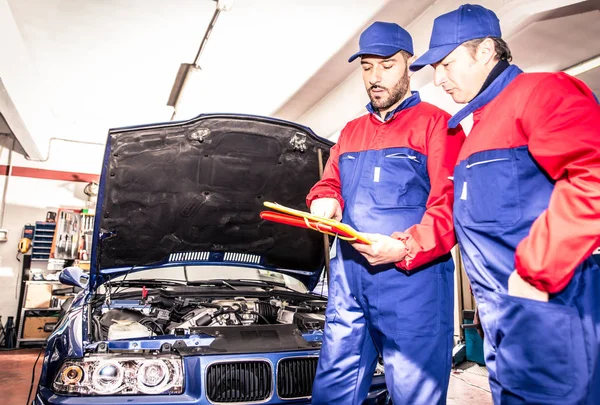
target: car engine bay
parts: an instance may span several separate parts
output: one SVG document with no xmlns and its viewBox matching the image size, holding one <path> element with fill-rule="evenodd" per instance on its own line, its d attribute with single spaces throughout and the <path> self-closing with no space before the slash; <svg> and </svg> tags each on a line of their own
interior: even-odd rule
<svg viewBox="0 0 600 405">
<path fill-rule="evenodd" d="M 316 296 L 303 294 L 267 295 L 258 296 L 235 295 L 224 297 L 222 293 L 217 297 L 208 297 L 205 291 L 195 296 L 187 286 L 182 294 L 178 294 L 178 289 L 168 288 L 154 289 L 148 294 L 142 291 L 142 299 L 136 300 L 119 298 L 115 296 L 106 298 L 98 305 L 92 309 L 93 337 L 95 341 L 123 339 L 170 335 L 182 336 L 206 331 L 216 327 L 220 328 L 269 325 L 292 325 L 302 333 L 324 330 L 326 299 Z"/>
</svg>

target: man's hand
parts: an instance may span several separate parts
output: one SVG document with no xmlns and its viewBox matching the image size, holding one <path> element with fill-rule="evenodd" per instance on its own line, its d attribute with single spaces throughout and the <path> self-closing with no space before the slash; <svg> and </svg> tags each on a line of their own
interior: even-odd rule
<svg viewBox="0 0 600 405">
<path fill-rule="evenodd" d="M 311 203 L 310 210 L 311 214 L 330 219 L 341 221 L 342 217 L 342 212 L 341 207 L 337 199 L 333 198 L 320 198 L 315 200 Z"/>
<path fill-rule="evenodd" d="M 405 245 L 402 241 L 392 238 L 392 237 L 379 234 L 366 234 L 365 232 L 364 236 L 373 243 L 369 245 L 358 243 L 353 243 L 353 247 L 365 257 L 371 265 L 377 265 L 401 262 L 407 254 Z"/>
<path fill-rule="evenodd" d="M 508 294 L 512 296 L 525 298 L 544 302 L 548 302 L 549 298 L 548 293 L 543 291 L 539 290 L 527 282 L 514 270 L 509 277 L 508 282 Z"/>
</svg>

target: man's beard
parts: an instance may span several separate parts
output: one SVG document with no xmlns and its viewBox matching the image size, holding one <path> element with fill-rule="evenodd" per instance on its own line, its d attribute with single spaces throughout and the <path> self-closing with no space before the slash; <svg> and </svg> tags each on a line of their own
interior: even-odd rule
<svg viewBox="0 0 600 405">
<path fill-rule="evenodd" d="M 368 94 L 372 105 L 375 109 L 380 110 L 385 110 L 389 108 L 395 104 L 403 98 L 406 94 L 409 88 L 409 81 L 408 72 L 405 72 L 403 77 L 398 81 L 394 87 L 390 90 L 384 87 L 378 85 L 374 85 L 368 88 Z M 376 98 L 373 96 L 371 91 L 377 88 L 383 89 L 387 90 L 387 95 L 381 95 Z"/>
</svg>

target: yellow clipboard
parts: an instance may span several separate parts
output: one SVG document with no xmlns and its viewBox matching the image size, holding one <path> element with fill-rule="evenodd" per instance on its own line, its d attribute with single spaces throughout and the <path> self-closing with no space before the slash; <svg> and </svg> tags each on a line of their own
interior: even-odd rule
<svg viewBox="0 0 600 405">
<path fill-rule="evenodd" d="M 358 241 L 365 244 L 371 245 L 373 243 L 363 235 L 350 226 L 335 220 L 314 215 L 310 213 L 290 208 L 277 203 L 269 202 L 262 203 L 267 207 L 276 211 L 297 217 L 304 218 L 307 226 L 311 229 L 324 233 L 330 234 L 329 232 L 325 232 L 318 227 L 319 223 L 327 225 L 333 228 L 333 234 L 336 235 L 342 239 L 350 241 Z M 308 221 L 313 221 L 317 223 L 317 226 L 310 226 Z M 336 229 L 341 232 L 337 234 Z"/>
</svg>

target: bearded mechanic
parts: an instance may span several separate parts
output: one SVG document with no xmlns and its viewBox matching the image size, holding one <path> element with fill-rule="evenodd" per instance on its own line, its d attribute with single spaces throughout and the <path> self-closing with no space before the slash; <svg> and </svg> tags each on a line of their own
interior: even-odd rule
<svg viewBox="0 0 600 405">
<path fill-rule="evenodd" d="M 361 404 L 366 397 L 379 354 L 383 357 L 387 387 L 395 405 L 410 404 L 445 404 L 449 378 L 453 332 L 453 262 L 449 253 L 455 242 L 452 218 L 453 185 L 449 179 L 465 134 L 459 129 L 448 131 L 447 122 L 449 115 L 431 104 L 421 102 L 418 92 L 411 92 L 408 65 L 414 60 L 412 38 L 403 28 L 394 23 L 375 22 L 362 33 L 359 41 L 360 49 L 348 62 L 360 57 L 363 80 L 371 102 L 367 106 L 368 113 L 348 123 L 341 132 L 338 143 L 332 148 L 322 179 L 309 192 L 307 203 L 312 213 L 341 221 L 366 234 L 374 244 L 362 245 L 337 240 L 336 255 L 332 260 L 327 321 L 313 391 L 312 404 Z"/>
<path fill-rule="evenodd" d="M 600 107 L 590 89 L 581 81 L 564 73 L 524 73 L 510 62 L 510 50 L 502 39 L 499 21 L 494 12 L 478 5 L 467 4 L 435 19 L 429 50 L 409 68 L 414 71 L 431 64 L 434 68 L 434 82 L 452 96 L 455 102 L 468 104 L 448 121 L 451 128 L 472 113 L 474 125 L 460 153 L 454 173 L 455 191 L 454 217 L 458 241 L 477 302 L 485 337 L 485 353 L 494 404 L 600 404 L 600 258 L 592 253 L 600 244 Z"/>
</svg>

